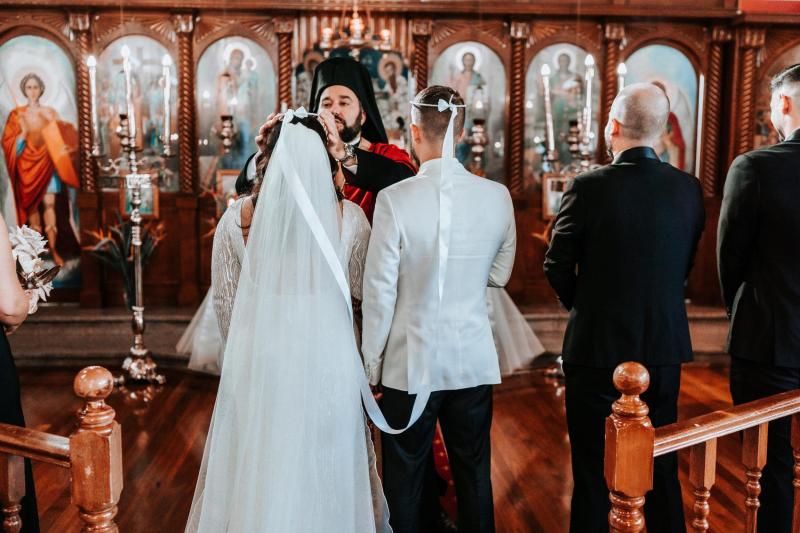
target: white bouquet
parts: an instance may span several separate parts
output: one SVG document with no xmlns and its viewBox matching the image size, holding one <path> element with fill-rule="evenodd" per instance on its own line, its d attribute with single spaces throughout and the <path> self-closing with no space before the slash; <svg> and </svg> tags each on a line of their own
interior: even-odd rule
<svg viewBox="0 0 800 533">
<path fill-rule="evenodd" d="M 18 227 L 14 227 L 9 233 L 12 250 L 12 254 L 16 261 L 17 267 L 17 274 L 22 286 L 29 294 L 29 314 L 35 313 L 38 307 L 38 300 L 46 301 L 53 287 L 52 282 L 60 270 L 59 266 L 46 270 L 41 255 L 47 251 L 46 242 L 41 234 L 25 225 Z"/>
</svg>

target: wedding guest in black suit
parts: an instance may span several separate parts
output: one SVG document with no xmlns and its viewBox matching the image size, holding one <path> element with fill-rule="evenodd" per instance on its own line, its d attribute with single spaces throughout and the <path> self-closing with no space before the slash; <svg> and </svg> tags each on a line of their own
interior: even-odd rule
<svg viewBox="0 0 800 533">
<path fill-rule="evenodd" d="M 730 386 L 734 404 L 740 404 L 800 387 L 800 63 L 782 70 L 771 81 L 771 120 L 782 142 L 741 155 L 735 159 L 727 175 L 718 229 L 718 257 L 719 273 L 725 305 L 732 320 L 728 343 L 731 359 Z M 790 442 L 790 418 L 785 418 L 769 423 L 767 464 L 763 471 L 758 527 L 761 532 L 779 533 L 791 531 L 793 500 L 792 472 L 793 460 Z"/>
<path fill-rule="evenodd" d="M 2 327 L 0 331 L 0 423 L 24 427 L 25 423 L 21 406 L 19 380 L 7 336 L 19 327 L 28 316 L 29 297 L 22 289 L 16 273 L 16 262 L 13 258 L 6 223 L 0 215 L 0 323 Z M 30 459 L 25 459 L 25 477 L 26 493 L 21 501 L 22 509 L 20 515 L 22 522 L 21 533 L 39 533 L 39 525 L 34 484 Z"/>
<path fill-rule="evenodd" d="M 628 86 L 616 96 L 605 131 L 606 143 L 615 157 L 611 164 L 577 177 L 564 195 L 544 264 L 547 278 L 570 315 L 563 346 L 568 433 L 570 438 L 574 484 L 569 531 L 584 533 L 608 531 L 607 518 L 610 506 L 603 470 L 605 420 L 619 395 L 612 383 L 612 372 L 619 363 L 634 360 L 646 366 L 651 376 L 650 387 L 643 396 L 650 409 L 649 415 L 655 427 L 676 422 L 681 364 L 693 358 L 683 289 L 705 223 L 701 188 L 696 178 L 660 161 L 653 148 L 667 126 L 670 104 L 663 90 L 652 84 L 638 83 Z M 655 460 L 654 489 L 646 498 L 645 515 L 649 532 L 685 531 L 684 516 L 675 454 Z"/>
</svg>

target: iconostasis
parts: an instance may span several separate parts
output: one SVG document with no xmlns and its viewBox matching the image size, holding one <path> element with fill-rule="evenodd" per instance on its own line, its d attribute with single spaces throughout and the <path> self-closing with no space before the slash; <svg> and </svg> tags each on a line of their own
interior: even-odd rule
<svg viewBox="0 0 800 533">
<path fill-rule="evenodd" d="M 475 20 L 467 7 L 454 4 L 438 14 L 373 10 L 357 18 L 344 9 L 314 13 L 309 6 L 290 16 L 256 11 L 197 11 L 175 14 L 168 10 L 118 11 L 42 8 L 28 14 L 14 4 L 0 9 L 0 125 L 4 134 L 0 166 L 0 208 L 9 225 L 26 223 L 44 234 L 52 251 L 46 260 L 63 266 L 56 283 L 56 300 L 78 300 L 85 305 L 120 305 L 121 280 L 86 253 L 88 231 L 105 230 L 130 211 L 124 176 L 130 171 L 118 133 L 122 117 L 131 116 L 141 169 L 151 177 L 153 188 L 142 208 L 148 221 L 162 224 L 167 234 L 144 274 L 149 304 L 196 305 L 208 285 L 213 227 L 233 196 L 235 179 L 256 147 L 253 139 L 269 112 L 309 104 L 311 82 L 316 66 L 327 57 L 350 55 L 367 67 L 390 142 L 409 149 L 410 101 L 418 89 L 435 83 L 455 87 L 466 101 L 466 127 L 455 154 L 470 171 L 509 186 L 517 211 L 518 255 L 509 291 L 520 304 L 555 302 L 541 270 L 550 224 L 558 209 L 568 173 L 608 162 L 603 134 L 605 118 L 620 85 L 649 81 L 663 87 L 672 103 L 668 126 L 657 147 L 659 158 L 699 178 L 706 196 L 710 227 L 715 224 L 725 169 L 736 153 L 777 141 L 769 122 L 767 79 L 785 65 L 800 61 L 800 38 L 782 17 L 760 18 L 757 25 L 717 9 L 714 21 L 700 16 L 643 20 L 623 14 L 610 23 L 602 14 L 576 18 L 540 17 L 527 4 L 511 15 L 488 13 Z M 715 302 L 713 230 L 704 237 L 689 294 L 698 301 Z"/>
</svg>

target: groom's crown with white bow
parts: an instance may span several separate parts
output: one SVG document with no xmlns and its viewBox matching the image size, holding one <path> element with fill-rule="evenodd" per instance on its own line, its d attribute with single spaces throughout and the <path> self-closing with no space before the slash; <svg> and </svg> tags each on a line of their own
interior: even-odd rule
<svg viewBox="0 0 800 533">
<path fill-rule="evenodd" d="M 285 123 L 289 123 L 296 117 L 302 119 L 306 118 L 310 116 L 318 116 L 318 114 L 307 111 L 305 107 L 301 106 L 295 110 L 291 109 L 285 110 L 282 120 Z"/>
</svg>

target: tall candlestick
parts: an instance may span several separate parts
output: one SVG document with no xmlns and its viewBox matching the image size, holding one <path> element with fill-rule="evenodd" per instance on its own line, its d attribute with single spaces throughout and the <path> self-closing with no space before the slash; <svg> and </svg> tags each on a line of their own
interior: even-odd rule
<svg viewBox="0 0 800 533">
<path fill-rule="evenodd" d="M 548 152 L 553 152 L 555 149 L 554 130 L 551 104 L 550 85 L 550 80 L 551 70 L 548 64 L 544 64 L 541 68 L 541 74 L 543 82 L 545 103 L 546 125 Z"/>
<path fill-rule="evenodd" d="M 134 100 L 131 73 L 130 56 L 130 50 L 127 45 L 124 45 L 121 50 L 121 54 L 123 58 L 123 69 L 125 78 L 126 92 L 126 108 L 128 119 L 128 136 L 131 142 L 131 146 L 135 146 L 136 136 L 136 123 L 134 105 Z"/>
<path fill-rule="evenodd" d="M 86 58 L 86 63 L 89 71 L 90 89 L 91 122 L 92 134 L 92 156 L 100 156 L 99 135 L 99 123 L 97 105 L 96 69 L 97 63 L 95 56 L 91 55 Z"/>
<path fill-rule="evenodd" d="M 170 147 L 171 126 L 170 107 L 170 99 L 171 83 L 170 68 L 173 63 L 169 54 L 165 54 L 162 59 L 162 73 L 164 81 L 164 113 L 163 136 L 164 151 L 166 155 L 171 152 Z"/>
<path fill-rule="evenodd" d="M 595 75 L 595 62 L 593 57 L 590 53 L 586 58 L 585 62 L 586 70 L 585 79 L 586 77 L 586 98 L 583 116 L 583 131 L 584 143 L 589 141 L 592 123 L 592 97 L 593 79 Z"/>
<path fill-rule="evenodd" d="M 618 80 L 618 90 L 621 91 L 625 86 L 625 77 L 627 73 L 627 68 L 624 63 L 620 63 L 617 68 Z"/>
</svg>

